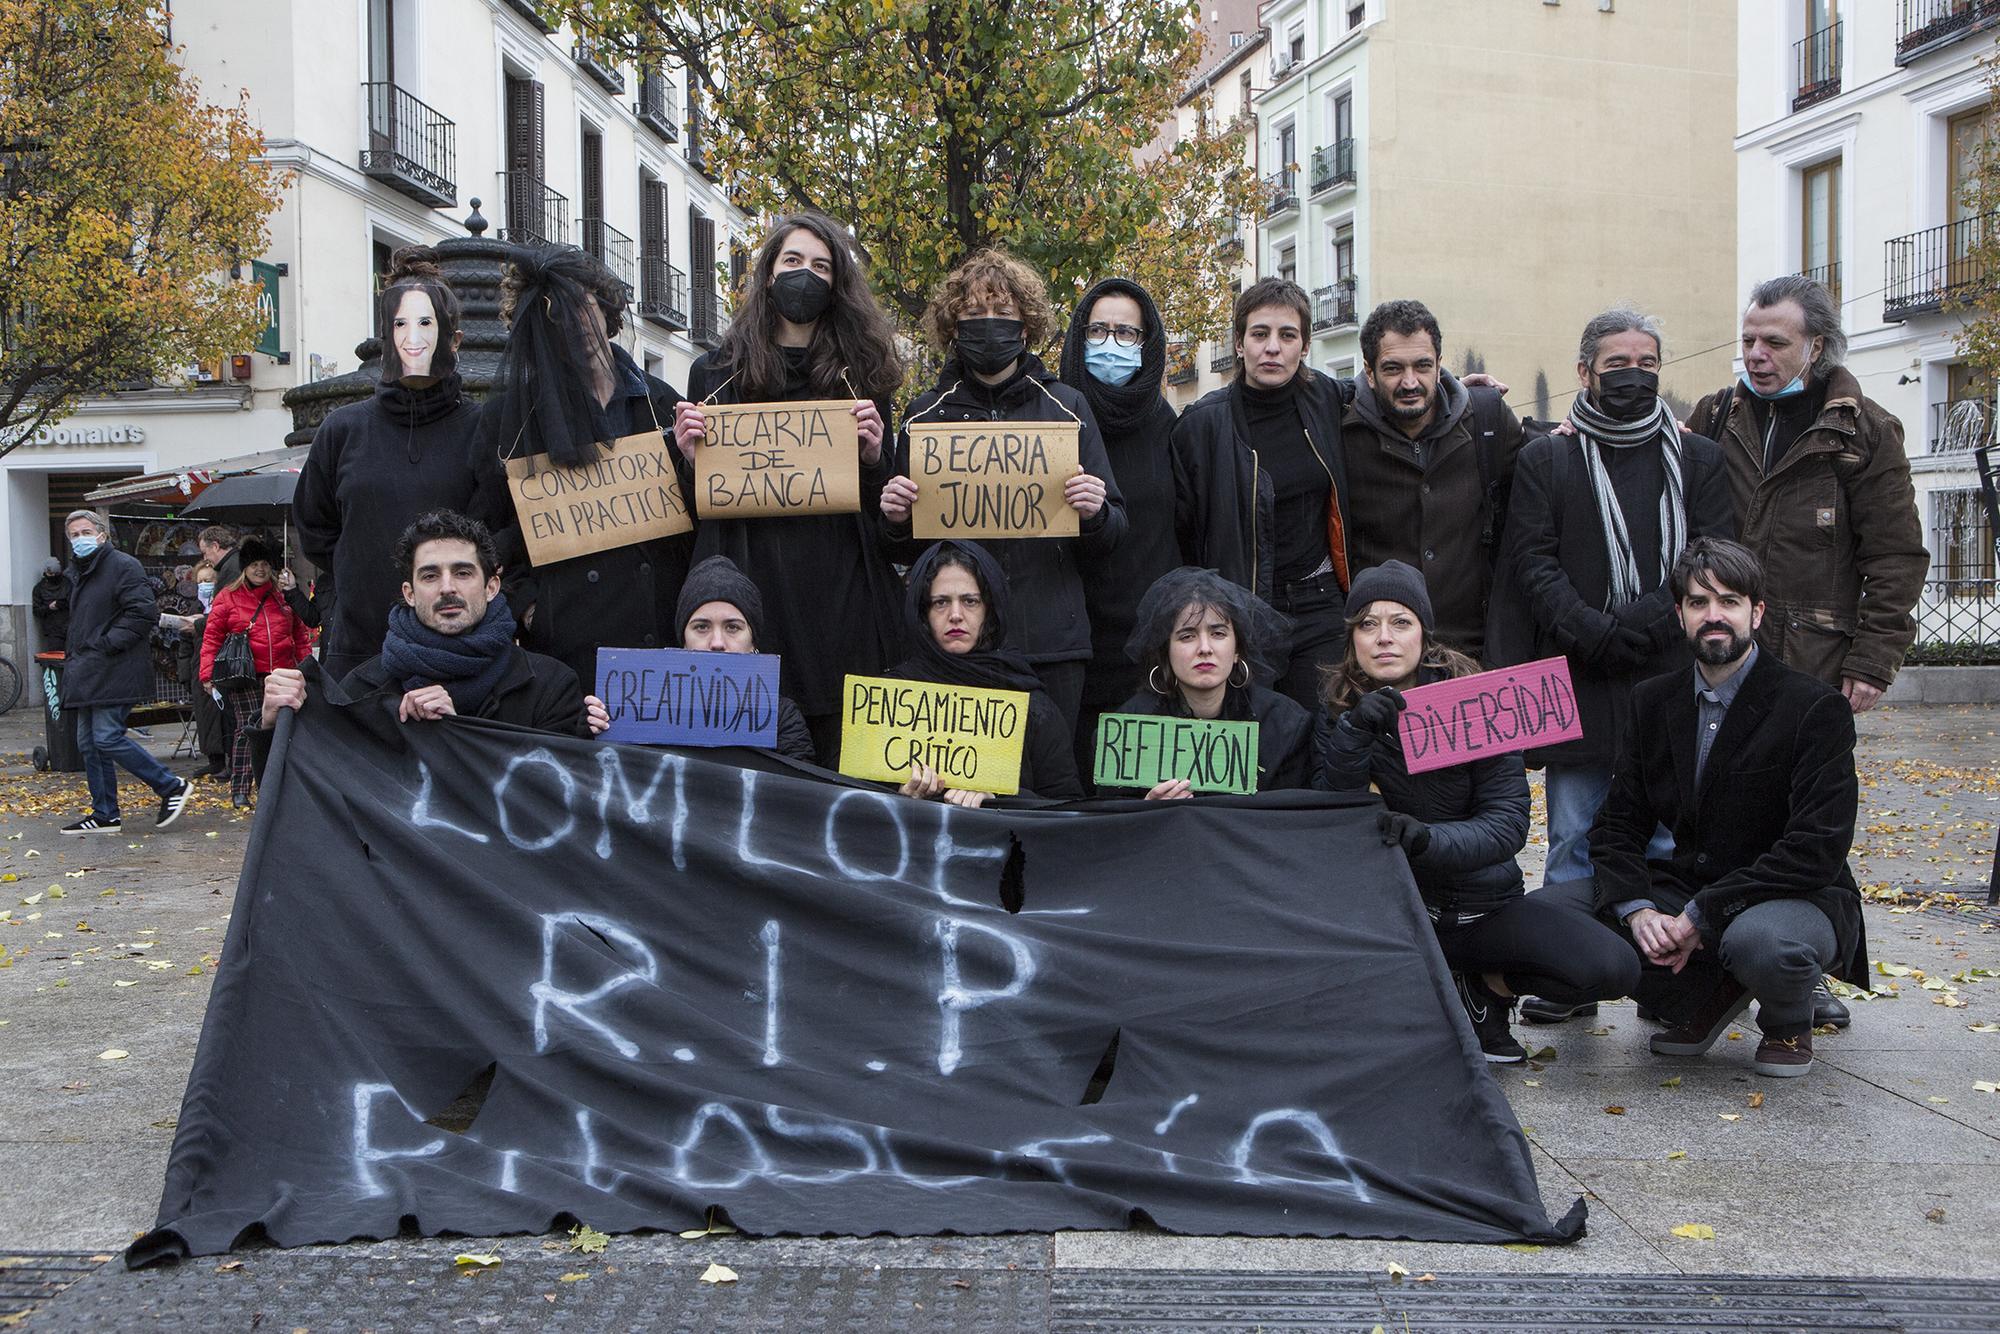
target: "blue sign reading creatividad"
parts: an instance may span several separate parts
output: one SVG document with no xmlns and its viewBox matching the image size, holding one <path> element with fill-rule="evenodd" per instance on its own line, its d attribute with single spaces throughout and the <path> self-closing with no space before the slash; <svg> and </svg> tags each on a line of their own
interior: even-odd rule
<svg viewBox="0 0 2000 1334">
<path fill-rule="evenodd" d="M 776 655 L 697 652 L 675 649 L 601 648 L 598 652 L 597 694 L 604 702 L 611 721 L 604 738 L 615 742 L 703 747 L 744 746 L 769 748 L 777 742 L 780 660 Z"/>
</svg>

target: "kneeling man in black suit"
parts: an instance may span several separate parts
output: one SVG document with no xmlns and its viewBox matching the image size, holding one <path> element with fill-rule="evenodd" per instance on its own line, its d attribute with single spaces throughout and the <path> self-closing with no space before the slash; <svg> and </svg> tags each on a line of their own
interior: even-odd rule
<svg viewBox="0 0 2000 1334">
<path fill-rule="evenodd" d="M 1764 613 L 1762 568 L 1750 549 L 1729 540 L 1702 537 L 1688 544 L 1670 575 L 1672 591 L 1696 659 L 1695 668 L 1647 679 L 1633 689 L 1633 721 L 1617 763 L 1611 791 L 1591 833 L 1596 908 L 1625 929 L 1645 964 L 1637 997 L 1670 1025 L 1650 1040 L 1655 1054 L 1689 1057 L 1704 1054 L 1755 997 L 1762 1036 L 1754 1061 L 1760 1075 L 1797 1076 L 1812 1066 L 1813 989 L 1825 972 L 1865 986 L 1866 948 L 1858 889 L 1847 864 L 1858 804 L 1853 713 L 1840 692 L 1760 651 L 1752 636 Z M 1672 860 L 1648 861 L 1646 847 L 1659 824 L 1674 835 Z"/>
</svg>

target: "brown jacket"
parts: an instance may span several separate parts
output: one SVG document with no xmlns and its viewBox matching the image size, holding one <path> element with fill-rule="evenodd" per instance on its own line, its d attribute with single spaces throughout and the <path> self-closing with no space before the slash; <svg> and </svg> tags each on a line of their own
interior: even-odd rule
<svg viewBox="0 0 2000 1334">
<path fill-rule="evenodd" d="M 1498 514 L 1490 515 L 1495 529 L 1489 534 L 1488 471 L 1502 492 L 1511 482 L 1523 435 L 1516 416 L 1502 404 L 1496 416 L 1497 439 L 1487 445 L 1478 441 L 1472 393 L 1450 374 L 1440 376 L 1440 407 L 1432 423 L 1414 441 L 1386 419 L 1365 378 L 1355 380 L 1355 396 L 1342 421 L 1351 515 L 1345 528 L 1353 573 L 1395 558 L 1423 572 L 1434 610 L 1436 639 L 1477 659 L 1483 656 L 1488 603 L 1500 539 Z M 1479 449 L 1490 449 L 1489 468 L 1481 467 Z"/>
<path fill-rule="evenodd" d="M 1887 689 L 1915 636 L 1914 610 L 1928 566 L 1900 421 L 1864 395 L 1851 372 L 1837 367 L 1828 378 L 1825 407 L 1770 474 L 1764 474 L 1762 440 L 1748 391 L 1735 386 L 1727 423 L 1713 421 L 1721 405 L 1721 390 L 1698 403 L 1688 424 L 1722 444 L 1741 539 L 1765 564 L 1767 610 L 1757 640 L 1786 663 L 1835 686 L 1847 676 Z"/>
</svg>

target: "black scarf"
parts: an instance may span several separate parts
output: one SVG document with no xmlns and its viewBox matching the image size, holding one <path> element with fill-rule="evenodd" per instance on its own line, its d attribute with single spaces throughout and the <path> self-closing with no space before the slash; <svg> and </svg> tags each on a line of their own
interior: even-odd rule
<svg viewBox="0 0 2000 1334">
<path fill-rule="evenodd" d="M 424 388 L 414 389 L 401 382 L 378 386 L 376 402 L 383 412 L 396 422 L 411 427 L 423 426 L 444 417 L 457 408 L 462 398 L 462 383 L 460 375 L 454 369 Z"/>
<path fill-rule="evenodd" d="M 516 624 L 503 594 L 497 594 L 488 604 L 481 622 L 457 635 L 446 635 L 423 624 L 409 605 L 399 602 L 391 609 L 381 657 L 387 678 L 409 690 L 432 684 L 445 686 L 457 713 L 475 716 L 502 680 L 511 661 Z"/>
<path fill-rule="evenodd" d="M 1086 394 L 1100 431 L 1108 435 L 1122 435 L 1142 425 L 1160 396 L 1165 367 L 1166 336 L 1156 304 L 1143 287 L 1127 279 L 1113 278 L 1098 282 L 1081 298 L 1068 327 L 1059 363 L 1061 380 Z M 1141 306 L 1145 331 L 1140 367 L 1125 386 L 1108 385 L 1091 376 L 1085 366 L 1084 330 L 1095 302 L 1104 295 L 1128 295 Z"/>
<path fill-rule="evenodd" d="M 910 571 L 906 600 L 906 622 L 915 653 L 891 671 L 893 677 L 989 689 L 1031 691 L 1040 689 L 1040 681 L 1022 653 L 1001 647 L 952 654 L 939 645 L 931 630 L 926 612 L 931 586 L 947 555 L 963 555 L 975 566 L 974 575 L 986 607 L 982 638 L 995 645 L 1004 643 L 1008 594 L 1008 583 L 999 563 L 978 544 L 967 541 L 937 542 L 922 553 Z"/>
</svg>

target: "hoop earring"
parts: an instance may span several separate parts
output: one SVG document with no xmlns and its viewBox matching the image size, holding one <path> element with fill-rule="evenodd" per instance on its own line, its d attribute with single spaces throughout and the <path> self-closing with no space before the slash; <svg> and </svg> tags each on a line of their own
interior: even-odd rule
<svg viewBox="0 0 2000 1334">
<path fill-rule="evenodd" d="M 1251 679 L 1251 673 L 1246 661 L 1239 657 L 1231 671 L 1228 680 L 1228 684 L 1237 688 L 1243 688 L 1249 686 Z M 1234 679 L 1236 674 L 1235 668 L 1241 668 L 1243 679 L 1239 682 Z"/>
<path fill-rule="evenodd" d="M 1148 686 L 1155 693 L 1163 698 L 1170 697 L 1170 691 L 1159 684 L 1157 679 L 1160 669 L 1156 664 L 1149 672 L 1147 679 Z"/>
</svg>

